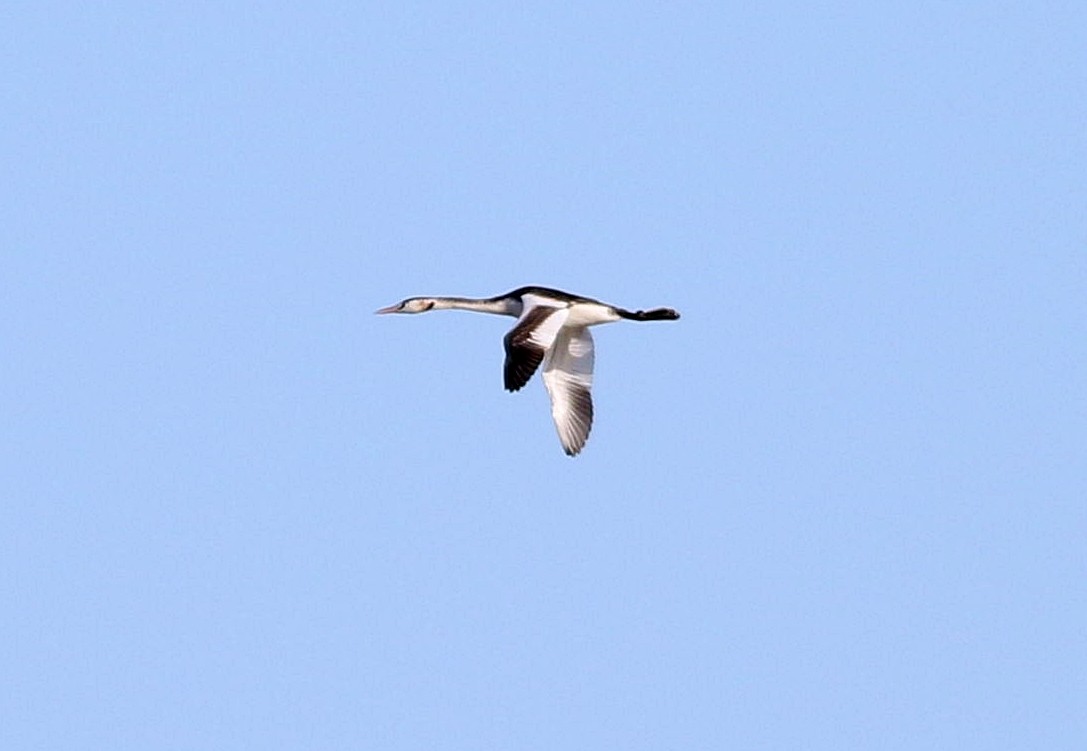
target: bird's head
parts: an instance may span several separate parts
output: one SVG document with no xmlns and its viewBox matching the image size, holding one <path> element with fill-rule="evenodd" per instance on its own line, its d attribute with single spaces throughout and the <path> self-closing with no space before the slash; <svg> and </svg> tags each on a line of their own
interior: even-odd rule
<svg viewBox="0 0 1087 751">
<path fill-rule="evenodd" d="M 435 307 L 436 302 L 433 298 L 419 297 L 408 298 L 396 304 L 377 310 L 375 314 L 388 314 L 392 313 L 407 314 L 415 314 L 429 311 Z"/>
</svg>

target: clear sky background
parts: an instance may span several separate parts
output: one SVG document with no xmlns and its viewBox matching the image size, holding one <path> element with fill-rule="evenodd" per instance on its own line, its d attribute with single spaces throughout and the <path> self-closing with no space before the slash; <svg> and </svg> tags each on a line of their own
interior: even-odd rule
<svg viewBox="0 0 1087 751">
<path fill-rule="evenodd" d="M 0 585 L 0 747 L 8 749 L 1076 749 L 1087 743 L 1087 12 L 1083 3 L 587 3 L 568 8 L 512 3 L 39 3 L 9 3 L 0 13 L 0 287 Z M 675 306 L 681 321 L 597 328 L 596 427 L 580 458 L 562 454 L 540 382 L 513 396 L 501 389 L 502 337 L 513 320 L 458 312 L 378 318 L 372 310 L 415 294 L 491 296 L 527 284 L 551 285 L 632 308 Z"/>
</svg>

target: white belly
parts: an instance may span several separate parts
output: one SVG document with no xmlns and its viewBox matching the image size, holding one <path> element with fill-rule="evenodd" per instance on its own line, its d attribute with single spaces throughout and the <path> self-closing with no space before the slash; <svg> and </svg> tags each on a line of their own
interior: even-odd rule
<svg viewBox="0 0 1087 751">
<path fill-rule="evenodd" d="M 565 326 L 572 327 L 590 326 L 621 320 L 611 307 L 597 303 L 575 303 L 569 307 L 569 314 Z"/>
</svg>

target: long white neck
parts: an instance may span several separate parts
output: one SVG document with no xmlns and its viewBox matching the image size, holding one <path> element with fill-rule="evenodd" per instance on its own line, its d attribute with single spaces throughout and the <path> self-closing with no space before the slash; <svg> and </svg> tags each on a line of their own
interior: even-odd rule
<svg viewBox="0 0 1087 751">
<path fill-rule="evenodd" d="M 521 306 L 518 300 L 503 298 L 478 299 L 454 297 L 433 297 L 434 309 L 456 309 L 518 317 L 521 312 Z"/>
</svg>

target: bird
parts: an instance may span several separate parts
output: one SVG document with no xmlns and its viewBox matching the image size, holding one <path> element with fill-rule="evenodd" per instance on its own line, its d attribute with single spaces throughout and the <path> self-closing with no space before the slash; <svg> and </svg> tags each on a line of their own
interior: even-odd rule
<svg viewBox="0 0 1087 751">
<path fill-rule="evenodd" d="M 396 304 L 377 310 L 376 314 L 417 314 L 435 310 L 456 309 L 515 317 L 519 320 L 504 337 L 505 358 L 503 374 L 505 389 L 513 393 L 524 387 L 539 368 L 543 366 L 542 378 L 550 397 L 552 417 L 564 452 L 572 457 L 580 453 L 588 439 L 593 419 L 592 385 L 594 362 L 594 342 L 588 327 L 622 320 L 641 321 L 678 320 L 681 314 L 671 308 L 630 311 L 601 301 L 546 287 L 524 286 L 502 295 L 488 298 L 444 297 L 409 297 Z"/>
</svg>

